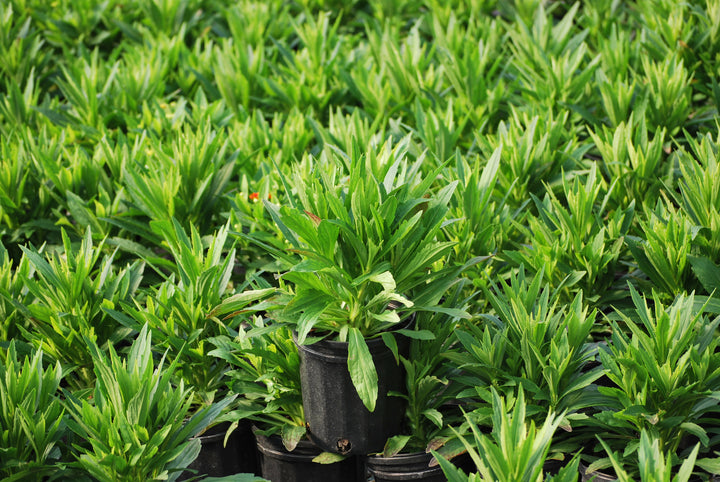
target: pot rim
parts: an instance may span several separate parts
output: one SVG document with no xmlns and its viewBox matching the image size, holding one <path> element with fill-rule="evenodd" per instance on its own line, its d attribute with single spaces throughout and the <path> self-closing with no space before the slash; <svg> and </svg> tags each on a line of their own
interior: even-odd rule
<svg viewBox="0 0 720 482">
<path fill-rule="evenodd" d="M 274 455 L 300 457 L 307 461 L 307 457 L 313 458 L 323 452 L 322 449 L 313 442 L 307 435 L 299 441 L 296 447 L 293 451 L 288 451 L 282 442 L 282 437 L 276 434 L 269 436 L 260 433 L 260 428 L 253 424 L 252 431 L 257 443 L 258 450 L 264 453 Z"/>
<path fill-rule="evenodd" d="M 366 460 L 368 470 L 373 474 L 380 477 L 389 479 L 406 477 L 411 473 L 419 479 L 443 473 L 440 465 L 431 467 L 428 465 L 433 458 L 432 454 L 425 452 L 413 452 L 411 453 L 400 453 L 390 457 L 384 457 L 381 455 L 368 456 Z M 417 470 L 398 471 L 398 469 L 403 466 L 407 466 L 409 470 L 418 465 Z"/>
</svg>

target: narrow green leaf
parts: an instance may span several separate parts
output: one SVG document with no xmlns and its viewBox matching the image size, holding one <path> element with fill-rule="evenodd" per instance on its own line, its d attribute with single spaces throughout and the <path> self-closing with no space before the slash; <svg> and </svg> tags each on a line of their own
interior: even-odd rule
<svg viewBox="0 0 720 482">
<path fill-rule="evenodd" d="M 368 347 L 359 329 L 355 327 L 350 327 L 348 334 L 348 368 L 354 385 L 361 400 L 367 409 L 371 412 L 375 410 L 378 394 L 378 376 Z"/>
<path fill-rule="evenodd" d="M 720 268 L 713 261 L 706 257 L 703 257 L 688 255 L 687 258 L 691 265 L 693 271 L 702 285 L 708 293 L 712 293 L 715 291 L 720 291 Z"/>
<path fill-rule="evenodd" d="M 459 468 L 454 465 L 435 451 L 430 451 L 439 464 L 448 480 L 448 482 L 468 482 L 468 476 Z"/>
<path fill-rule="evenodd" d="M 388 270 L 384 272 L 376 275 L 371 276 L 368 280 L 378 283 L 382 285 L 384 290 L 388 291 L 392 291 L 396 289 L 396 284 L 394 279 L 392 275 Z"/>
<path fill-rule="evenodd" d="M 720 475 L 720 456 L 715 458 L 707 458 L 697 459 L 695 463 L 697 466 L 708 472 L 716 475 Z"/>
<path fill-rule="evenodd" d="M 396 333 L 406 336 L 410 338 L 421 340 L 431 340 L 435 339 L 435 335 L 429 330 L 419 330 L 401 329 L 396 331 Z"/>
<path fill-rule="evenodd" d="M 303 426 L 291 425 L 287 424 L 282 426 L 282 440 L 283 444 L 288 451 L 292 452 L 296 447 L 300 440 L 305 436 L 306 432 L 306 428 Z"/>
<path fill-rule="evenodd" d="M 688 422 L 680 424 L 680 428 L 690 433 L 698 438 L 704 447 L 707 447 L 709 443 L 709 438 L 704 428 L 694 423 Z"/>
<path fill-rule="evenodd" d="M 431 421 L 440 429 L 443 425 L 443 417 L 441 413 L 436 409 L 432 408 L 429 408 L 423 411 L 422 410 L 422 415 Z"/>
<path fill-rule="evenodd" d="M 398 349 L 397 342 L 393 333 L 387 332 L 382 332 L 381 337 L 385 344 L 391 351 L 397 363 L 399 363 L 399 353 Z"/>
<path fill-rule="evenodd" d="M 323 452 L 311 460 L 315 463 L 324 464 L 331 464 L 345 460 L 347 456 L 339 454 L 328 452 Z"/>
<path fill-rule="evenodd" d="M 407 443 L 412 437 L 409 435 L 396 435 L 388 439 L 384 447 L 383 451 L 382 456 L 386 458 L 392 457 L 400 453 Z"/>
</svg>

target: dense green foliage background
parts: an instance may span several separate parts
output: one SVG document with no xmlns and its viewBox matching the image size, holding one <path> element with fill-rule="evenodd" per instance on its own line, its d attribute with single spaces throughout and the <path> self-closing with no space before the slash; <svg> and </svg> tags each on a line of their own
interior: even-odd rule
<svg viewBox="0 0 720 482">
<path fill-rule="evenodd" d="M 107 352 L 112 345 L 122 352 L 147 323 L 162 354 L 190 356 L 178 369 L 200 405 L 210 403 L 223 383 L 223 366 L 202 365 L 212 347 L 205 338 L 231 332 L 206 314 L 256 276 L 271 284 L 277 265 L 248 235 L 280 250 L 288 246 L 261 201 L 283 205 L 300 196 L 283 183 L 294 175 L 314 177 L 317 158 L 377 156 L 385 143 L 406 145 L 408 161 L 422 160 L 428 174 L 441 167 L 431 192 L 459 180 L 441 236 L 456 244 L 444 263 L 461 265 L 478 256 L 487 257 L 464 273 L 474 327 L 481 333 L 489 317 L 502 317 L 502 301 L 491 302 L 492 286 L 517 276 L 540 279 L 551 305 L 591 320 L 588 346 L 611 344 L 602 363 L 627 396 L 625 411 L 630 446 L 669 409 L 653 407 L 643 394 L 662 378 L 660 372 L 641 375 L 630 347 L 655 346 L 657 366 L 672 369 L 684 355 L 665 353 L 666 345 L 680 344 L 699 358 L 687 361 L 690 380 L 670 371 L 668 384 L 697 387 L 705 401 L 718 398 L 715 332 L 703 331 L 720 308 L 720 171 L 718 167 L 720 88 L 720 2 L 716 0 L 561 1 L 247 0 L 0 0 L 0 340 L 24 342 L 65 367 L 64 387 L 82 391 L 94 387 L 93 359 L 83 335 Z M 717 418 L 694 406 L 668 424 L 688 423 L 681 435 L 662 433 L 664 449 L 683 459 L 699 440 L 706 460 L 714 460 L 720 428 Z M 531 317 L 542 310 L 525 299 Z M 704 469 L 715 472 L 720 465 L 706 461 Z M 630 387 L 630 376 L 641 377 L 637 387 Z M 690 324 L 703 305 L 706 313 Z M 669 438 L 685 436 L 679 446 Z"/>
</svg>

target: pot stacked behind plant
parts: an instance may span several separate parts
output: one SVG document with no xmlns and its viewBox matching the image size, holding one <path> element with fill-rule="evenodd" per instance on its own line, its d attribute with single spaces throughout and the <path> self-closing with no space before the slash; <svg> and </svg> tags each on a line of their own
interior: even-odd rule
<svg viewBox="0 0 720 482">
<path fill-rule="evenodd" d="M 368 457 L 366 466 L 377 482 L 411 480 L 427 482 L 438 482 L 448 480 L 430 452 L 453 436 L 450 426 L 462 423 L 462 400 L 458 399 L 459 392 L 464 386 L 452 378 L 458 375 L 457 367 L 446 356 L 460 347 L 454 332 L 469 300 L 461 299 L 467 288 L 465 283 L 459 283 L 446 298 L 437 310 L 417 313 L 416 328 L 435 335 L 424 339 L 412 339 L 408 352 L 401 360 L 406 372 L 405 389 L 403 393 L 391 394 L 405 400 L 405 411 L 400 434 L 389 438 L 382 453 Z"/>
<path fill-rule="evenodd" d="M 259 315 L 250 323 L 244 325 L 235 338 L 222 336 L 211 339 L 216 348 L 210 354 L 227 362 L 231 369 L 227 374 L 230 391 L 239 394 L 238 400 L 224 419 L 232 423 L 230 431 L 245 423 L 252 423 L 252 430 L 255 436 L 257 449 L 252 455 L 258 457 L 258 473 L 268 480 L 295 482 L 319 480 L 358 480 L 358 461 L 354 458 L 325 453 L 308 438 L 300 388 L 300 359 L 290 331 L 286 327 L 268 329 Z"/>
</svg>

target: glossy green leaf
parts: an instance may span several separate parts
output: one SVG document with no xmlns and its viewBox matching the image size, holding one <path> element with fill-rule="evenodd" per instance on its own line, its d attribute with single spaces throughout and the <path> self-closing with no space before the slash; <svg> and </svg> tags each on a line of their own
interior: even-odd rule
<svg viewBox="0 0 720 482">
<path fill-rule="evenodd" d="M 375 410 L 378 394 L 378 377 L 373 360 L 368 347 L 363 336 L 357 328 L 350 328 L 348 334 L 348 359 L 347 366 L 354 386 L 361 400 L 366 408 L 371 412 Z"/>
<path fill-rule="evenodd" d="M 312 462 L 326 465 L 331 464 L 345 460 L 348 457 L 343 455 L 329 452 L 322 452 L 322 453 L 313 458 Z"/>
<path fill-rule="evenodd" d="M 281 433 L 283 444 L 288 451 L 292 452 L 295 448 L 300 440 L 305 436 L 306 432 L 306 428 L 302 426 L 284 425 Z"/>
<path fill-rule="evenodd" d="M 411 437 L 410 435 L 396 435 L 388 439 L 383 449 L 382 456 L 386 458 L 392 457 L 400 453 L 407 444 Z"/>
</svg>

